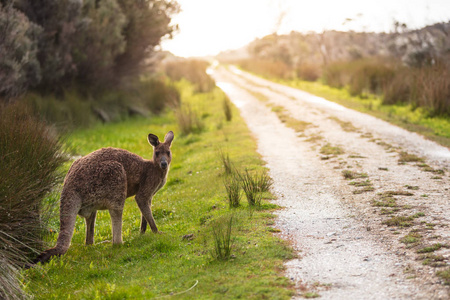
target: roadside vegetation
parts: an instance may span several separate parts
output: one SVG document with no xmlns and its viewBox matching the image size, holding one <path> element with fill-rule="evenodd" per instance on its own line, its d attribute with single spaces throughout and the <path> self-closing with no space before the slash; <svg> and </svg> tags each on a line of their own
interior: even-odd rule
<svg viewBox="0 0 450 300">
<path fill-rule="evenodd" d="M 277 82 L 307 91 L 350 108 L 365 112 L 405 128 L 419 133 L 450 148 L 450 68 L 447 49 L 448 45 L 443 34 L 450 31 L 450 24 L 442 23 L 414 31 L 409 31 L 404 27 L 399 31 L 399 24 L 395 24 L 394 32 L 382 35 L 367 33 L 341 32 L 330 31 L 319 34 L 303 34 L 294 32 L 288 35 L 270 35 L 254 41 L 248 45 L 249 58 L 245 59 L 219 58 L 228 63 L 235 63 L 243 69 Z M 441 44 L 432 42 L 436 40 L 443 40 Z"/>
</svg>

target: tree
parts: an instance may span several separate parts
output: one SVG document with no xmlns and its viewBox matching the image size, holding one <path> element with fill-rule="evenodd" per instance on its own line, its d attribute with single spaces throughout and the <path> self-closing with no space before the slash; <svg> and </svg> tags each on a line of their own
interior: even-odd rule
<svg viewBox="0 0 450 300">
<path fill-rule="evenodd" d="M 26 91 L 28 87 L 38 84 L 41 78 L 41 72 L 40 65 L 37 59 L 38 45 L 37 37 L 41 34 L 41 28 L 30 22 L 25 15 L 13 8 L 11 4 L 0 4 L 0 96 L 7 100 L 17 96 Z"/>
<path fill-rule="evenodd" d="M 73 54 L 74 60 L 77 66 L 77 81 L 85 85 L 93 87 L 103 86 L 114 81 L 114 66 L 116 57 L 125 52 L 126 42 L 122 33 L 126 22 L 126 18 L 116 0 L 86 0 L 83 5 L 83 24 L 78 33 L 76 46 L 73 49 Z"/>
<path fill-rule="evenodd" d="M 118 0 L 119 3 L 127 19 L 127 22 L 123 32 L 126 42 L 126 47 L 125 52 L 117 57 L 116 62 L 116 75 L 120 78 L 137 74 L 145 67 L 145 59 L 150 56 L 163 37 L 170 36 L 176 28 L 176 26 L 170 26 L 171 16 L 179 11 L 179 7 L 176 2 L 168 0 Z"/>
<path fill-rule="evenodd" d="M 81 24 L 81 10 L 82 4 L 81 0 L 16 0 L 15 7 L 24 13 L 30 21 L 40 26 L 44 30 L 39 37 L 38 48 L 39 46 L 38 57 L 42 71 L 42 79 L 40 85 L 41 89 L 52 91 L 58 90 L 64 79 L 71 78 L 76 71 L 76 66 L 73 61 L 72 50 L 76 41 L 75 37 L 78 29 Z"/>
</svg>

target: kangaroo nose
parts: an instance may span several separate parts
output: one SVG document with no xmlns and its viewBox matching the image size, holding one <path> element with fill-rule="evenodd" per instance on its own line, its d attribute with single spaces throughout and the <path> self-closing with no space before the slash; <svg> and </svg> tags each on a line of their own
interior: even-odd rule
<svg viewBox="0 0 450 300">
<path fill-rule="evenodd" d="M 161 163 L 161 167 L 162 169 L 166 169 L 168 165 L 166 161 L 162 161 Z"/>
</svg>

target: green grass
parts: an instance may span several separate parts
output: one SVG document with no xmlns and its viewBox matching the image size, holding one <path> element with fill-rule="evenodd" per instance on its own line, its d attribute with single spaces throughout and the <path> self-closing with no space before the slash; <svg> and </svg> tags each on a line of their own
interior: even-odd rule
<svg viewBox="0 0 450 300">
<path fill-rule="evenodd" d="M 268 224 L 272 224 L 274 205 L 264 204 L 250 214 L 246 204 L 232 210 L 228 208 L 223 180 L 222 162 L 217 157 L 217 148 L 224 149 L 237 167 L 263 172 L 263 163 L 256 152 L 256 143 L 233 105 L 233 120 L 226 122 L 222 106 L 223 94 L 218 88 L 209 93 L 195 94 L 185 81 L 178 84 L 183 101 L 201 114 L 205 127 L 200 133 L 180 135 L 174 114 L 170 112 L 147 119 L 141 118 L 113 124 L 99 125 L 93 128 L 74 132 L 67 140 L 73 154 L 84 155 L 99 148 L 108 146 L 124 148 L 148 159 L 152 157 L 152 151 L 146 140 L 147 134 L 151 132 L 162 138 L 170 129 L 176 133 L 172 148 L 173 157 L 167 185 L 154 196 L 152 207 L 157 224 L 162 234 L 139 233 L 140 212 L 132 197 L 126 201 L 123 219 L 123 245 L 113 247 L 107 240 L 111 240 L 110 217 L 106 211 L 99 211 L 96 224 L 95 245 L 84 246 L 84 220 L 77 217 L 75 233 L 69 250 L 63 257 L 54 259 L 49 263 L 23 272 L 24 289 L 38 299 L 147 299 L 173 294 L 182 299 L 289 299 L 293 292 L 292 283 L 282 275 L 283 261 L 293 257 L 293 250 L 271 232 Z M 230 258 L 224 261 L 216 259 L 211 254 L 214 249 L 214 238 L 211 231 L 212 224 L 229 214 L 233 215 L 232 243 Z M 49 236 L 49 244 L 53 246 L 57 237 L 56 234 Z M 58 230 L 58 221 L 54 220 L 51 227 Z"/>
<path fill-rule="evenodd" d="M 450 147 L 450 117 L 431 117 L 424 108 L 415 108 L 410 105 L 388 105 L 382 104 L 382 98 L 372 95 L 362 98 L 358 96 L 352 96 L 347 88 L 343 88 L 339 89 L 328 86 L 318 81 L 314 82 L 305 81 L 297 79 L 293 80 L 284 80 L 271 78 L 269 79 L 285 85 L 300 89 L 355 110 L 372 115 L 376 117 L 397 125 L 406 129 L 420 134 L 447 147 Z"/>
</svg>

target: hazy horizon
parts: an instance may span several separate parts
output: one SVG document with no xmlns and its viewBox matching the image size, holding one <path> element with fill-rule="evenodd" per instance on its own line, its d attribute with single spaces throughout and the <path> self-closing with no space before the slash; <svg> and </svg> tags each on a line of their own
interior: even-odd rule
<svg viewBox="0 0 450 300">
<path fill-rule="evenodd" d="M 318 0 L 313 2 L 298 0 L 196 0 L 177 0 L 181 7 L 181 12 L 173 18 L 172 24 L 178 24 L 180 29 L 174 35 L 173 40 L 164 40 L 161 46 L 163 50 L 169 51 L 176 55 L 185 57 L 215 55 L 223 51 L 240 48 L 254 40 L 273 33 L 284 34 L 294 31 L 303 32 L 321 32 L 325 30 L 386 32 L 392 31 L 394 22 L 405 23 L 409 29 L 417 29 L 440 22 L 446 22 L 450 20 L 450 1 L 436 0 L 422 0 L 408 1 L 404 0 L 390 1 L 386 0 L 370 1 L 343 0 L 338 2 L 330 0 Z"/>
</svg>

